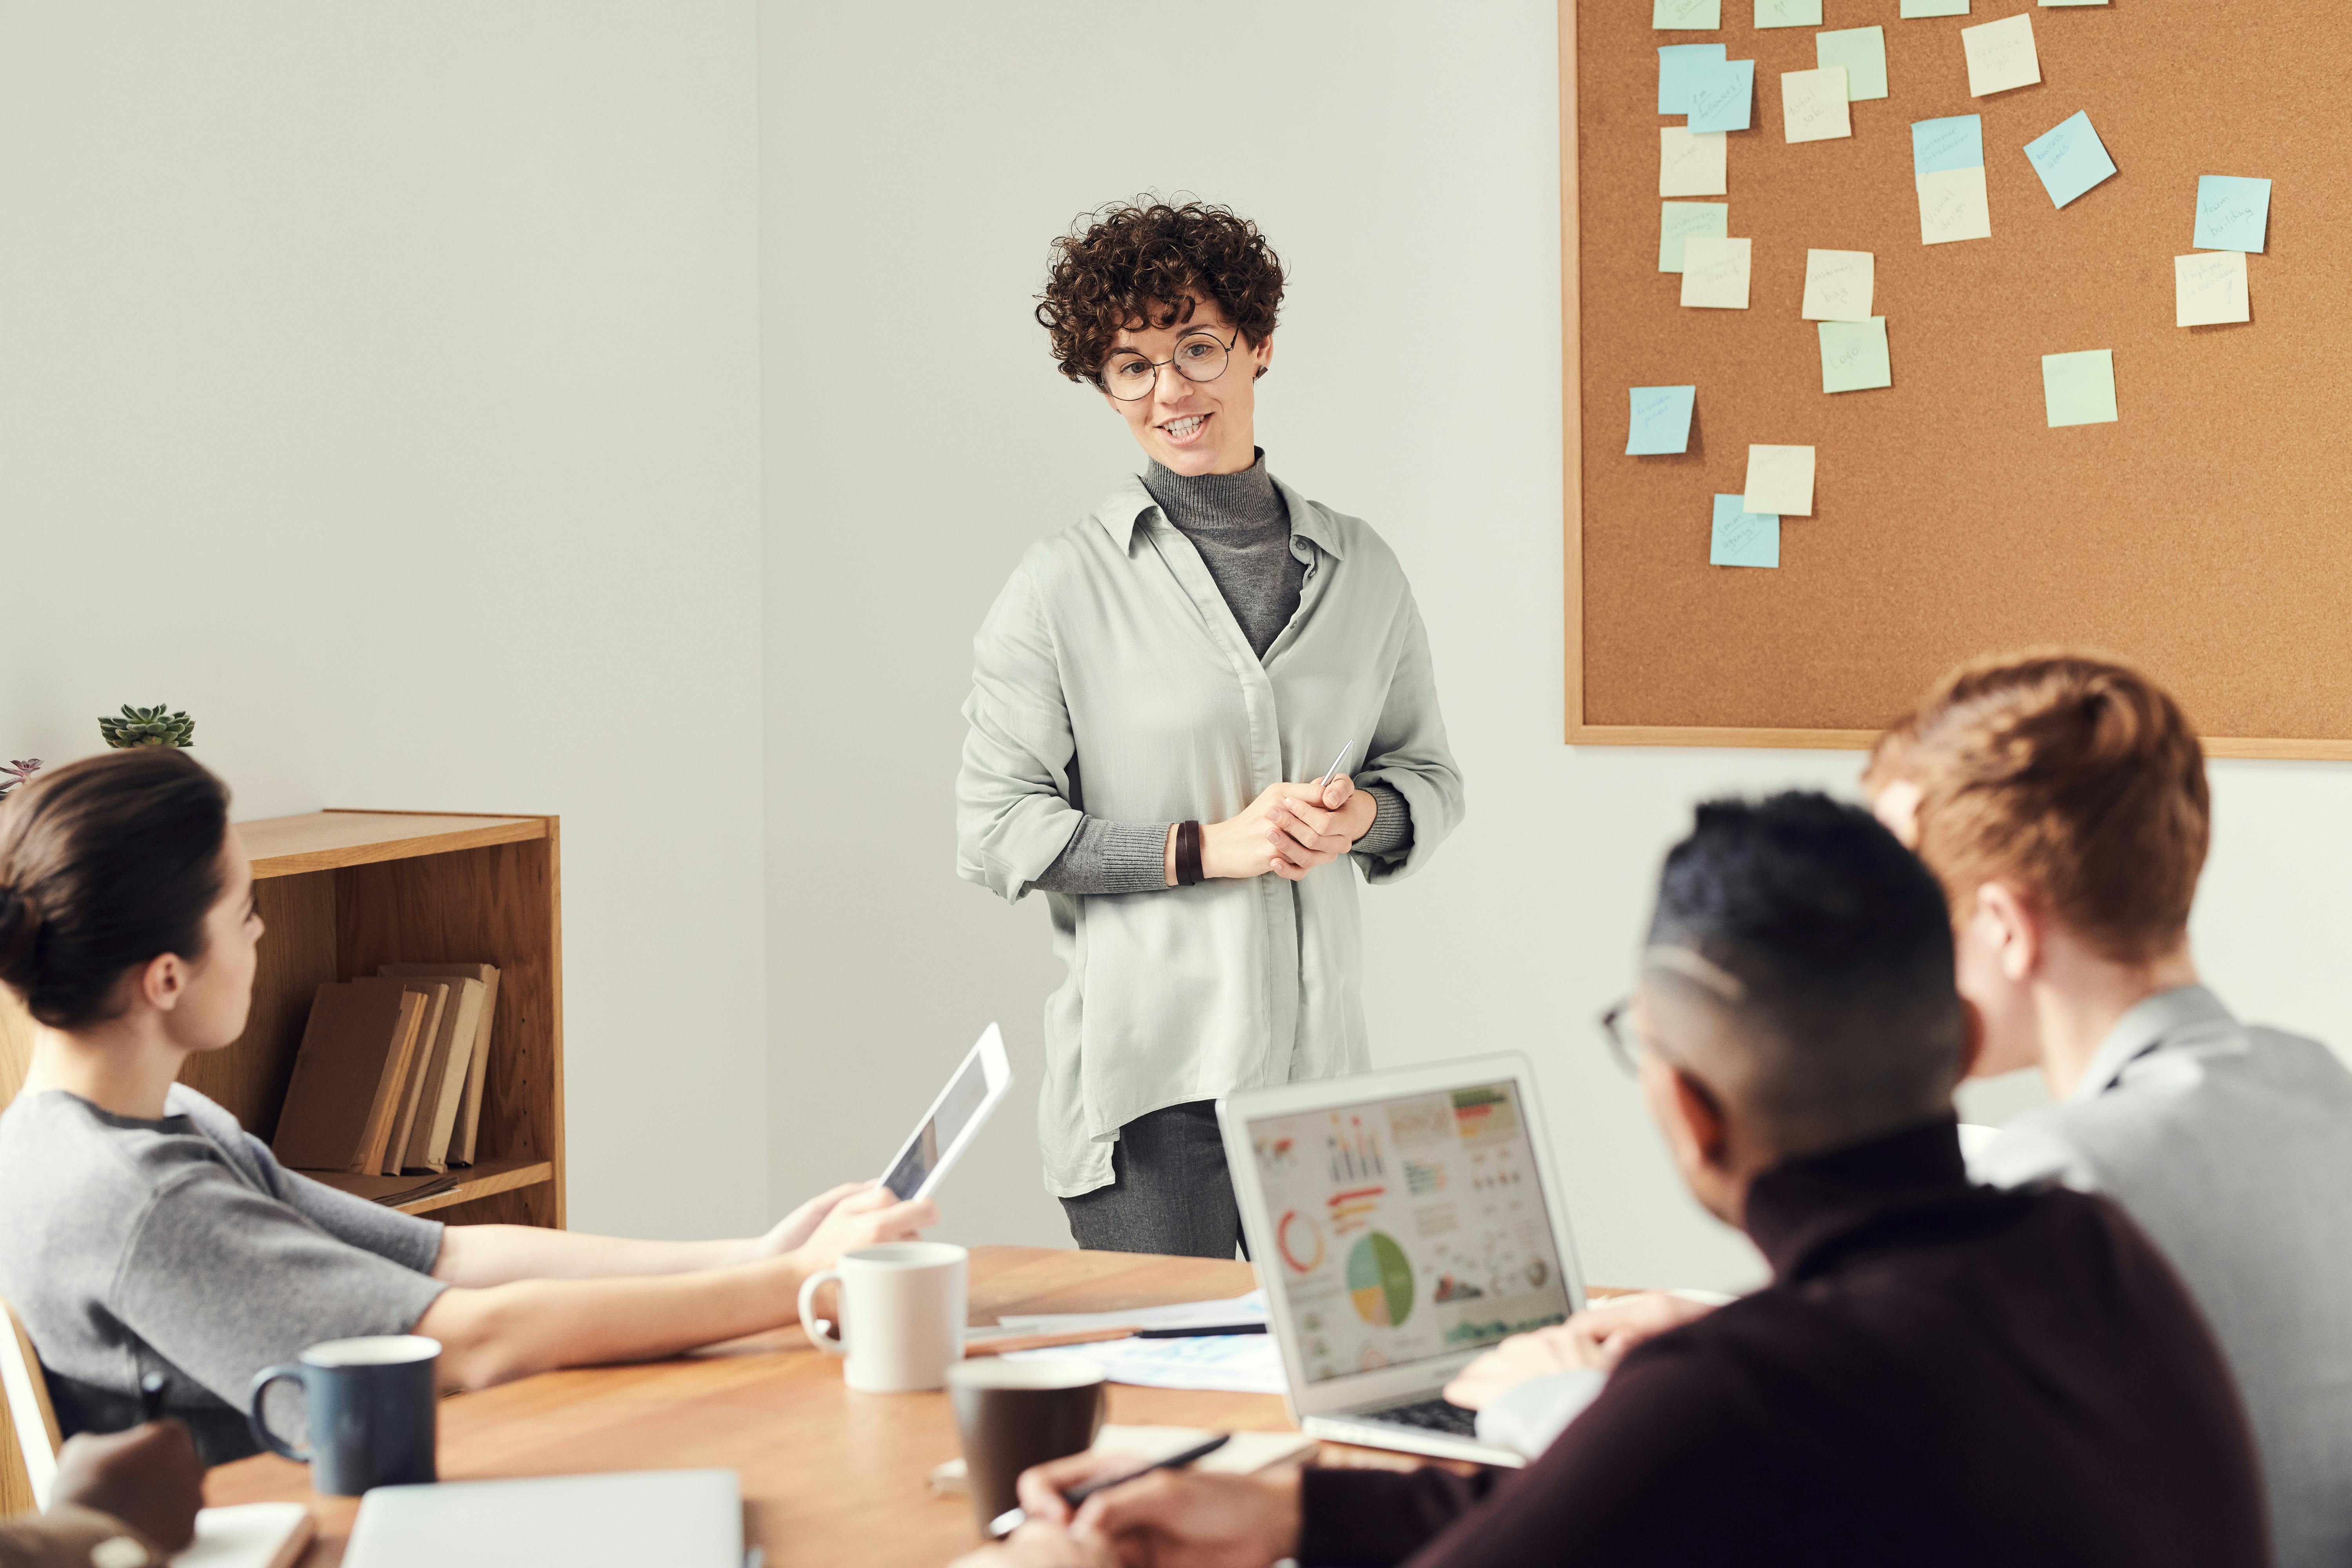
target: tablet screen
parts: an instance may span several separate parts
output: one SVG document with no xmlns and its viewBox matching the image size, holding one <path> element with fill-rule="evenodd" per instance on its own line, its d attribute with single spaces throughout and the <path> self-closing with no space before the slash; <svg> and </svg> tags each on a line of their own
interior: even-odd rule
<svg viewBox="0 0 2352 1568">
<path fill-rule="evenodd" d="M 901 1200 L 912 1198 L 984 1102 L 987 1093 L 986 1067 L 978 1051 L 968 1058 L 938 1107 L 885 1180 L 885 1184 Z"/>
</svg>

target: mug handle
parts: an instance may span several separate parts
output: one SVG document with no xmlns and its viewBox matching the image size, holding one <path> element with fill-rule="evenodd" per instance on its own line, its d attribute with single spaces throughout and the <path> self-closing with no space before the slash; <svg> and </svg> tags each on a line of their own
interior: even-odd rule
<svg viewBox="0 0 2352 1568">
<path fill-rule="evenodd" d="M 813 1344 L 828 1354 L 845 1355 L 845 1345 L 840 1335 L 841 1325 L 838 1321 L 812 1318 L 814 1295 L 819 1287 L 829 1280 L 839 1286 L 842 1282 L 839 1268 L 828 1268 L 806 1279 L 800 1289 L 798 1299 L 798 1314 L 803 1329 Z"/>
<path fill-rule="evenodd" d="M 282 1380 L 303 1381 L 303 1369 L 299 1363 L 280 1363 L 264 1369 L 258 1373 L 249 1388 L 247 1419 L 250 1430 L 256 1441 L 270 1451 L 297 1462 L 310 1463 L 313 1457 L 311 1450 L 297 1450 L 279 1438 L 267 1425 L 262 1414 L 264 1393 L 273 1383 Z"/>
</svg>

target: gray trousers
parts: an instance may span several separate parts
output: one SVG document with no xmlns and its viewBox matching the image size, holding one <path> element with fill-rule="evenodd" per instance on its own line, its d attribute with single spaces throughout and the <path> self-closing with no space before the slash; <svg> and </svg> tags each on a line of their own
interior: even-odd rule
<svg viewBox="0 0 2352 1568">
<path fill-rule="evenodd" d="M 1062 1198 L 1076 1245 L 1085 1249 L 1166 1254 L 1229 1259 L 1247 1254 L 1213 1102 L 1203 1100 L 1167 1107 L 1124 1124 L 1113 1151 L 1113 1184 L 1076 1197 Z"/>
</svg>

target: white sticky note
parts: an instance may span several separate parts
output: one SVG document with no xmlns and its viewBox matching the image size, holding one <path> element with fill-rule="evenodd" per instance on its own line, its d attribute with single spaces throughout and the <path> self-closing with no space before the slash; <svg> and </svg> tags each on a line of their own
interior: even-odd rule
<svg viewBox="0 0 2352 1568">
<path fill-rule="evenodd" d="M 2176 257 L 2176 325 L 2181 327 L 2242 322 L 2251 321 L 2246 255 L 2241 251 L 2223 251 Z"/>
<path fill-rule="evenodd" d="M 1959 29 L 1967 61 L 1970 95 L 1979 97 L 2038 83 L 2041 79 L 2030 14 L 2022 13 L 2000 20 Z"/>
<path fill-rule="evenodd" d="M 2044 7 L 2086 5 L 2102 5 L 2109 4 L 2109 0 L 2038 0 L 2039 5 Z"/>
<path fill-rule="evenodd" d="M 1848 72 L 1841 66 L 1782 73 L 1780 78 L 1783 105 L 1784 140 L 1790 144 L 1850 137 L 1852 133 L 1848 107 Z"/>
<path fill-rule="evenodd" d="M 1822 26 L 1822 0 L 1754 0 L 1754 26 L 1759 29 Z"/>
<path fill-rule="evenodd" d="M 1658 270 L 1664 273 L 1680 273 L 1683 269 L 1685 242 L 1691 237 L 1727 238 L 1727 203 L 1669 201 L 1662 203 L 1661 235 Z"/>
<path fill-rule="evenodd" d="M 1685 240 L 1681 302 L 1685 307 L 1748 310 L 1752 242 L 1747 238 L 1691 238 Z"/>
<path fill-rule="evenodd" d="M 1801 310 L 1802 319 L 1815 321 L 1865 321 L 1871 319 L 1874 288 L 1874 254 L 1871 252 L 1808 249 L 1805 289 Z"/>
<path fill-rule="evenodd" d="M 1660 196 L 1664 197 L 1727 195 L 1727 132 L 1692 132 L 1682 127 L 1668 126 L 1660 128 L 1661 144 Z"/>
<path fill-rule="evenodd" d="M 1923 245 L 1990 237 L 1990 230 L 1985 172 L 1981 166 L 1937 171 L 1915 177 L 1920 204 Z"/>
<path fill-rule="evenodd" d="M 1653 26 L 1654 30 L 1713 30 L 1721 26 L 1721 0 L 1654 0 Z"/>
<path fill-rule="evenodd" d="M 1816 450 L 1813 446 L 1750 446 L 1742 508 L 1750 513 L 1769 513 L 1781 516 L 1809 516 L 1812 515 Z"/>
<path fill-rule="evenodd" d="M 1954 16 L 1965 16 L 1969 14 L 1969 0 L 1901 0 L 1899 13 L 1902 18 L 1921 18 Z"/>
</svg>

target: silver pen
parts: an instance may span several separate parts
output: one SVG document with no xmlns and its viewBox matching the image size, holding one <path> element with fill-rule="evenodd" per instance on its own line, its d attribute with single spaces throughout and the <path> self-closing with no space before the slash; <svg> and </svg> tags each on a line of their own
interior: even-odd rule
<svg viewBox="0 0 2352 1568">
<path fill-rule="evenodd" d="M 1318 789 L 1327 785 L 1338 773 L 1349 752 L 1354 749 L 1354 742 L 1349 742 L 1344 746 L 1326 773 L 1318 783 Z"/>
</svg>

